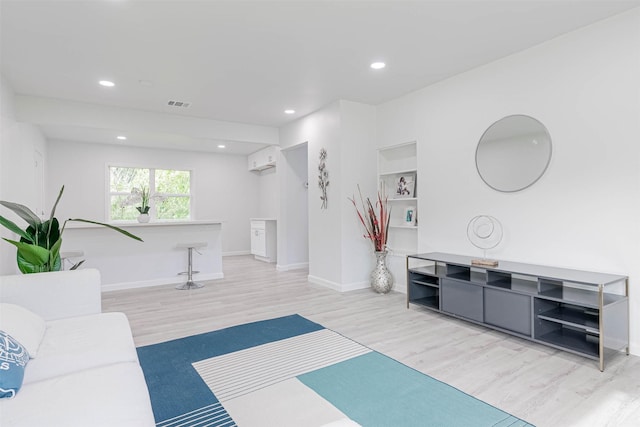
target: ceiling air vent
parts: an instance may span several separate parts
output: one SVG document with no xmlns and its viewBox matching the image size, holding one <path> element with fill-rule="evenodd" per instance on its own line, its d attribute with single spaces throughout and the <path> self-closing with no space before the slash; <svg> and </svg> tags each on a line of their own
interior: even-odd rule
<svg viewBox="0 0 640 427">
<path fill-rule="evenodd" d="M 169 100 L 167 103 L 168 106 L 175 107 L 184 108 L 188 108 L 192 105 L 191 104 L 190 102 L 179 101 L 173 100 Z"/>
</svg>

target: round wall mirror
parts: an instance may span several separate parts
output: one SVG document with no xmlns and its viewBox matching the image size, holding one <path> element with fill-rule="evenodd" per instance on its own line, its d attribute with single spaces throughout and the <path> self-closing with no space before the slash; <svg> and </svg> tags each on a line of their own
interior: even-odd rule
<svg viewBox="0 0 640 427">
<path fill-rule="evenodd" d="M 543 175 L 547 168 L 551 158 L 552 147 L 550 135 L 544 125 L 534 118 L 524 115 L 512 115 L 503 118 L 491 125 L 481 137 L 476 150 L 476 166 L 479 174 L 485 183 L 497 191 L 506 192 L 514 192 L 522 190 L 532 185 Z"/>
</svg>

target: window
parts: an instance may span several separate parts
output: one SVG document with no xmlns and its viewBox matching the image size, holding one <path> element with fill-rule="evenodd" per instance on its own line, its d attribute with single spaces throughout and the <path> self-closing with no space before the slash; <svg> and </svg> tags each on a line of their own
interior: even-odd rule
<svg viewBox="0 0 640 427">
<path fill-rule="evenodd" d="M 150 196 L 149 204 L 150 208 L 149 213 L 151 217 L 160 220 L 188 220 L 191 216 L 191 172 L 187 171 L 164 169 L 123 167 L 109 166 L 109 202 L 110 206 L 109 219 L 113 221 L 130 220 L 136 219 L 139 213 L 136 207 L 140 206 L 140 203 L 131 204 L 132 189 L 148 189 Z"/>
</svg>

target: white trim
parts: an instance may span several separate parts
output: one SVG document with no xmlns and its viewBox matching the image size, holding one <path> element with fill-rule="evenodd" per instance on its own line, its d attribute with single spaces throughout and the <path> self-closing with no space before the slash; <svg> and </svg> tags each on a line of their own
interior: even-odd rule
<svg viewBox="0 0 640 427">
<path fill-rule="evenodd" d="M 395 291 L 406 295 L 407 293 L 407 289 L 406 284 L 402 284 L 397 282 L 394 282 L 394 284 L 392 288 L 392 291 Z"/>
<path fill-rule="evenodd" d="M 347 284 L 343 285 L 343 287 L 342 292 L 346 292 L 363 289 L 369 289 L 371 285 L 369 281 L 362 281 L 360 282 L 354 282 Z"/>
<path fill-rule="evenodd" d="M 174 276 L 176 277 L 161 278 L 149 280 L 125 282 L 102 285 L 102 292 L 130 289 L 166 285 L 182 283 L 186 281 L 186 276 Z M 223 273 L 210 273 L 208 274 L 198 274 L 194 276 L 194 282 L 219 279 L 225 278 Z"/>
<path fill-rule="evenodd" d="M 317 277 L 316 276 L 308 275 L 307 280 L 311 283 L 323 286 L 339 292 L 346 292 L 356 290 L 369 288 L 371 284 L 367 281 L 359 282 L 355 282 L 348 284 L 341 284 Z"/>
<path fill-rule="evenodd" d="M 254 258 L 259 261 L 261 261 L 267 263 L 274 263 L 277 261 L 274 259 L 269 257 L 265 257 L 255 254 L 254 253 Z"/>
<path fill-rule="evenodd" d="M 114 196 L 130 194 L 127 192 L 111 192 L 111 168 L 145 169 L 149 170 L 149 195 L 162 195 L 168 198 L 189 198 L 189 215 L 187 218 L 172 219 L 158 219 L 156 202 L 150 197 L 149 204 L 150 209 L 149 214 L 152 221 L 171 221 L 176 220 L 183 221 L 187 221 L 195 218 L 194 207 L 194 196 L 193 192 L 194 186 L 194 173 L 193 169 L 189 169 L 155 166 L 157 167 L 130 165 L 132 164 L 113 162 L 106 162 L 105 179 L 104 186 L 106 190 L 105 199 L 105 217 L 107 222 L 120 221 L 111 219 L 111 197 Z M 189 193 L 158 193 L 156 190 L 156 170 L 167 170 L 183 172 L 188 172 L 189 176 Z"/>
<path fill-rule="evenodd" d="M 250 252 L 250 250 L 245 250 L 241 251 L 234 251 L 221 253 L 223 257 L 230 256 L 248 255 L 252 254 Z"/>
<path fill-rule="evenodd" d="M 393 150 L 404 147 L 407 147 L 412 145 L 416 145 L 416 151 L 417 149 L 417 139 L 416 139 L 397 144 L 383 146 L 378 148 L 378 151 L 382 151 Z"/>
<path fill-rule="evenodd" d="M 105 169 L 103 187 L 105 191 L 104 196 L 105 203 L 104 204 L 104 222 L 110 221 L 111 217 L 110 202 L 111 198 L 110 185 L 110 168 L 111 166 L 109 162 L 105 162 Z"/>
<path fill-rule="evenodd" d="M 308 275 L 307 278 L 308 282 L 326 287 L 336 291 L 341 291 L 341 285 L 337 283 L 311 275 Z"/>
<path fill-rule="evenodd" d="M 279 271 L 287 271 L 299 269 L 304 269 L 308 268 L 309 264 L 308 262 L 303 262 L 305 263 L 299 263 L 284 265 L 277 264 L 276 266 L 276 270 Z"/>
</svg>

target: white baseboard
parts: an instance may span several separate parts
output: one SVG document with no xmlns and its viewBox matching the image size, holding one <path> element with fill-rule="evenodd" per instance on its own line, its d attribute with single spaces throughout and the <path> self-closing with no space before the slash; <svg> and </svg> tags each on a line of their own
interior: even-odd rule
<svg viewBox="0 0 640 427">
<path fill-rule="evenodd" d="M 317 277 L 316 276 L 308 275 L 308 281 L 315 284 L 319 285 L 341 292 L 345 292 L 362 289 L 368 288 L 371 284 L 367 281 L 361 282 L 357 282 L 346 284 L 341 284 Z"/>
<path fill-rule="evenodd" d="M 396 282 L 393 287 L 392 290 L 401 293 L 406 294 L 407 292 L 406 284 L 402 283 L 401 284 Z"/>
<path fill-rule="evenodd" d="M 186 276 L 183 275 L 179 276 L 174 276 L 166 278 L 161 278 L 149 280 L 126 282 L 107 284 L 102 284 L 102 292 L 107 292 L 119 290 L 139 288 L 147 287 L 182 283 L 186 281 Z M 220 279 L 224 278 L 224 274 L 222 272 L 216 273 L 199 274 L 195 275 L 194 279 L 196 282 L 210 280 Z"/>
<path fill-rule="evenodd" d="M 276 266 L 276 270 L 279 271 L 287 271 L 299 269 L 304 269 L 308 268 L 309 264 L 308 262 L 303 262 L 305 263 L 299 263 L 284 265 L 277 264 Z"/>
<path fill-rule="evenodd" d="M 342 286 L 340 284 L 320 278 L 315 276 L 309 275 L 308 274 L 307 279 L 310 283 L 311 283 L 326 287 L 337 291 L 341 291 Z"/>
<path fill-rule="evenodd" d="M 244 251 L 238 251 L 226 252 L 222 253 L 222 257 L 231 256 L 246 255 L 250 255 L 250 251 L 248 250 Z"/>
<path fill-rule="evenodd" d="M 368 281 L 364 281 L 360 282 L 356 282 L 345 284 L 344 283 L 342 291 L 345 292 L 357 290 L 370 288 L 371 286 L 370 282 Z"/>
</svg>

